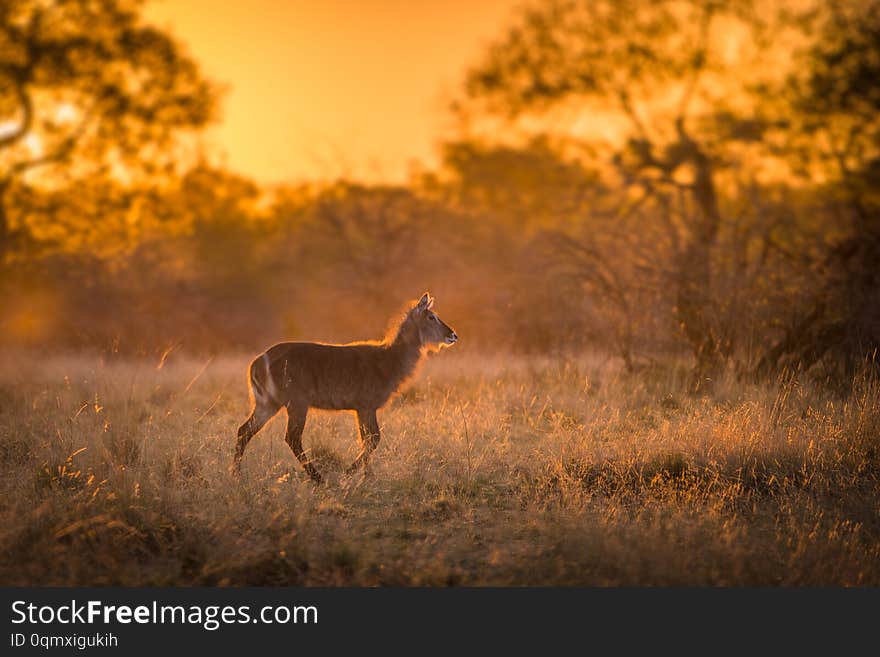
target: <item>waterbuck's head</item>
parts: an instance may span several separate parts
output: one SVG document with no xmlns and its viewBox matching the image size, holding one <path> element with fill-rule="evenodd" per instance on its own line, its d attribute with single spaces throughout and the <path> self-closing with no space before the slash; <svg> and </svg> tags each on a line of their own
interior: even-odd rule
<svg viewBox="0 0 880 657">
<path fill-rule="evenodd" d="M 422 346 L 432 348 L 438 348 L 454 344 L 458 339 L 456 332 L 444 322 L 440 318 L 433 310 L 434 298 L 426 292 L 411 310 L 408 319 L 412 321 L 418 332 L 419 340 Z"/>
</svg>

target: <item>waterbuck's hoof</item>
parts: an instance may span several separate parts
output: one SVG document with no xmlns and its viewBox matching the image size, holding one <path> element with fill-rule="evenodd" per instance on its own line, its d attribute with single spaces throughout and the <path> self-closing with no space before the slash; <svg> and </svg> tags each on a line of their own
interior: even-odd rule
<svg viewBox="0 0 880 657">
<path fill-rule="evenodd" d="M 356 464 L 355 463 L 344 471 L 345 475 L 350 477 L 356 475 L 360 471 L 362 475 L 363 480 L 372 479 L 372 468 L 368 466 Z"/>
</svg>

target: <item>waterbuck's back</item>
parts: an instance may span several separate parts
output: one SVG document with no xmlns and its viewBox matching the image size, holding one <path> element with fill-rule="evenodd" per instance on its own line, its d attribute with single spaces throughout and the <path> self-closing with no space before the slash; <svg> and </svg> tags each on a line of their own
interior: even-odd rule
<svg viewBox="0 0 880 657">
<path fill-rule="evenodd" d="M 400 382 L 396 374 L 397 367 L 393 351 L 383 344 L 363 344 L 337 345 L 307 342 L 288 342 L 274 345 L 251 363 L 251 375 L 256 387 L 262 385 L 279 405 L 291 404 L 326 409 L 377 409 L 386 402 Z"/>
</svg>

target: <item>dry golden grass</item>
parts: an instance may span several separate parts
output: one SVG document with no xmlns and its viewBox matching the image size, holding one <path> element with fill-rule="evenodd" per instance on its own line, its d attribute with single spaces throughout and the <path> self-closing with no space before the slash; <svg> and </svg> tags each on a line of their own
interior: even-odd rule
<svg viewBox="0 0 880 657">
<path fill-rule="evenodd" d="M 229 475 L 236 428 L 249 412 L 245 380 L 246 356 L 201 361 L 172 356 L 160 370 L 151 362 L 107 362 L 84 356 L 38 360 L 8 355 L 0 373 L 0 584 L 20 585 L 880 585 L 880 387 L 875 379 L 860 376 L 849 393 L 835 394 L 802 381 L 765 387 L 720 380 L 710 397 L 686 396 L 684 368 L 670 366 L 627 376 L 600 359 L 479 358 L 451 350 L 429 361 L 412 388 L 379 413 L 383 434 L 370 478 L 343 476 L 340 470 L 357 454 L 353 417 L 346 413 L 310 415 L 304 441 L 329 479 L 320 489 L 310 484 L 283 440 L 283 412 L 249 445 L 240 481 Z"/>
</svg>

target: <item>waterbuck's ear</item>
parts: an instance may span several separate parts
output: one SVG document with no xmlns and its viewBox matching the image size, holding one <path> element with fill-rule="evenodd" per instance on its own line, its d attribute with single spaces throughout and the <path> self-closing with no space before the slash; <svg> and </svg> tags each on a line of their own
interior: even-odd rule
<svg viewBox="0 0 880 657">
<path fill-rule="evenodd" d="M 417 307 L 420 310 L 424 310 L 430 308 L 434 300 L 430 297 L 429 293 L 425 292 L 418 302 Z"/>
</svg>

